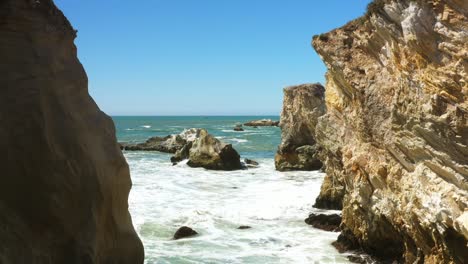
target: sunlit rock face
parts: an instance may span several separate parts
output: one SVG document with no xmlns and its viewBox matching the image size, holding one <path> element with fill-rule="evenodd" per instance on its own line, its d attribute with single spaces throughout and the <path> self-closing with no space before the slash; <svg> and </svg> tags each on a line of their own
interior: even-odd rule
<svg viewBox="0 0 468 264">
<path fill-rule="evenodd" d="M 86 73 L 77 58 L 77 51 L 73 42 L 77 33 L 51 0 L 30 1 L 26 0 L 1 0 L 0 5 L 0 110 L 0 162 L 2 170 L 0 178 L 0 263 L 115 263 L 126 264 L 143 263 L 144 254 L 142 245 L 133 227 L 127 201 L 131 183 L 128 166 L 116 142 L 114 126 L 110 118 L 102 113 L 88 94 Z"/>
<path fill-rule="evenodd" d="M 316 157 L 317 150 L 315 144 L 314 133 L 318 118 L 325 113 L 324 88 L 321 84 L 303 84 L 301 85 L 286 87 L 284 90 L 283 109 L 281 115 L 280 126 L 282 130 L 282 140 L 275 158 L 275 168 L 280 171 L 303 170 L 317 170 L 322 167 L 322 163 Z"/>
<path fill-rule="evenodd" d="M 430 1 L 388 0 L 374 2 L 367 15 L 329 33 L 314 37 L 313 45 L 327 66 L 326 100 L 327 114 L 320 118 L 317 125 L 315 139 L 322 150 L 320 157 L 325 164 L 327 176 L 327 187 L 322 189 L 321 196 L 327 197 L 327 190 L 337 190 L 342 193 L 343 216 L 341 242 L 363 247 L 367 251 L 384 258 L 400 258 L 407 263 L 466 263 L 468 256 L 467 240 L 468 236 L 468 105 L 467 101 L 468 91 L 467 77 L 468 65 L 468 0 L 436 0 Z"/>
</svg>

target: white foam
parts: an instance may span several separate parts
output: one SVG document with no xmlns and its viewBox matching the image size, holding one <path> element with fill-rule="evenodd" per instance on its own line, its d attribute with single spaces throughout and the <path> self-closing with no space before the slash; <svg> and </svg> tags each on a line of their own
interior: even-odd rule
<svg viewBox="0 0 468 264">
<path fill-rule="evenodd" d="M 151 126 L 149 125 L 143 125 L 140 127 L 145 128 L 151 128 Z"/>
<path fill-rule="evenodd" d="M 338 252 L 329 244 L 337 238 L 337 233 L 320 231 L 304 224 L 303 220 L 312 210 L 312 204 L 320 189 L 320 185 L 324 175 L 317 172 L 290 172 L 282 173 L 275 171 L 272 159 L 259 159 L 259 168 L 229 172 L 221 171 L 210 171 L 200 168 L 189 168 L 185 161 L 173 167 L 169 160 L 170 154 L 129 152 L 125 154 L 130 165 L 133 185 L 129 200 L 130 209 L 136 228 L 145 244 L 147 258 L 146 263 L 171 263 L 175 262 L 194 263 L 348 263 L 346 257 Z M 174 241 L 171 238 L 176 229 L 182 225 L 188 225 L 198 231 L 201 235 L 186 240 Z M 253 229 L 243 230 L 236 229 L 241 225 L 250 225 Z"/>
</svg>

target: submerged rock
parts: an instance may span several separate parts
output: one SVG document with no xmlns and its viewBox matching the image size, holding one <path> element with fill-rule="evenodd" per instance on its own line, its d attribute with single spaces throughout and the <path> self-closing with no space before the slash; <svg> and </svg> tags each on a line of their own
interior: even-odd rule
<svg viewBox="0 0 468 264">
<path fill-rule="evenodd" d="M 379 0 L 372 3 L 366 16 L 351 22 L 343 27 L 313 38 L 313 45 L 324 61 L 328 69 L 325 93 L 327 113 L 320 118 L 315 130 L 315 139 L 319 148 L 319 158 L 325 163 L 327 178 L 320 194 L 323 200 L 343 205 L 340 241 L 350 248 L 360 248 L 381 258 L 399 260 L 406 263 L 465 263 L 468 258 L 468 216 L 468 124 L 467 81 L 468 27 L 468 2 L 463 0 L 414 1 L 410 0 Z"/>
<path fill-rule="evenodd" d="M 260 120 L 256 120 L 245 123 L 244 126 L 251 126 L 255 128 L 261 126 L 277 126 L 279 125 L 279 121 L 274 121 L 270 119 L 264 119 Z"/>
<path fill-rule="evenodd" d="M 204 129 L 199 132 L 199 137 L 193 141 L 192 146 L 189 151 L 189 161 L 186 163 L 191 167 L 202 167 L 206 169 L 217 170 L 235 170 L 242 169 L 242 165 L 240 161 L 240 157 L 236 150 L 232 146 L 231 144 L 226 144 L 220 141 L 211 135 Z"/>
<path fill-rule="evenodd" d="M 176 232 L 173 237 L 173 239 L 177 240 L 179 239 L 186 238 L 194 236 L 198 234 L 196 231 L 191 228 L 186 226 L 181 226 Z"/>
<path fill-rule="evenodd" d="M 336 214 L 310 214 L 309 216 L 305 221 L 306 224 L 311 225 L 316 228 L 321 229 L 327 231 L 339 231 L 339 227 L 342 219 L 340 215 Z"/>
<path fill-rule="evenodd" d="M 236 229 L 244 230 L 247 229 L 251 229 L 252 227 L 251 226 L 247 226 L 243 225 L 244 226 L 240 226 Z"/>
<path fill-rule="evenodd" d="M 275 157 L 275 168 L 280 171 L 303 170 L 317 170 L 322 167 L 322 163 L 317 157 L 317 152 L 315 144 L 315 128 L 319 117 L 325 113 L 324 86 L 318 84 L 306 84 L 284 88 L 284 98 L 280 126 L 282 130 L 282 141 Z"/>
<path fill-rule="evenodd" d="M 88 93 L 88 82 L 86 74 L 77 57 L 77 50 L 74 44 L 76 32 L 52 0 L 31 1 L 27 0 L 1 0 L 0 8 L 0 147 L 1 182 L 0 187 L 0 262 L 37 264 L 50 263 L 105 263 L 138 264 L 144 261 L 143 246 L 134 229 L 128 209 L 128 196 L 131 185 L 129 169 L 116 141 L 115 130 L 112 120 L 99 109 Z"/>
<path fill-rule="evenodd" d="M 192 142 L 197 136 L 200 130 L 201 129 L 192 128 L 184 130 L 182 133 L 175 135 L 169 135 L 165 137 L 153 137 L 149 139 L 144 143 L 134 144 L 120 143 L 122 150 L 133 151 L 158 151 L 168 153 L 175 153 L 183 148 L 188 142 Z"/>
</svg>

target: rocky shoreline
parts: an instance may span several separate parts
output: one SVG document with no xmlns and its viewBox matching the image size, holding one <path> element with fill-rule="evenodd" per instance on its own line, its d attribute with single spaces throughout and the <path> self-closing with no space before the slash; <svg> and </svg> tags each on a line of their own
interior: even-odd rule
<svg viewBox="0 0 468 264">
<path fill-rule="evenodd" d="M 316 155 L 325 165 L 326 177 L 315 206 L 325 208 L 342 209 L 341 234 L 336 244 L 342 250 L 360 249 L 384 261 L 394 261 L 408 263 L 465 263 L 468 259 L 468 184 L 468 141 L 467 68 L 468 36 L 467 32 L 468 2 L 460 0 L 416 1 L 406 0 L 376 0 L 369 5 L 368 14 L 340 28 L 313 38 L 313 46 L 327 66 L 325 96 L 326 114 L 317 119 L 313 135 L 318 151 Z"/>
</svg>

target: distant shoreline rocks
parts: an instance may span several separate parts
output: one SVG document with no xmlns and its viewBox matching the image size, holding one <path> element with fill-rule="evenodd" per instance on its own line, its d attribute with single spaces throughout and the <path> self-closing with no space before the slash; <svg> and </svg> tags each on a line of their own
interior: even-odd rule
<svg viewBox="0 0 468 264">
<path fill-rule="evenodd" d="M 246 123 L 244 123 L 244 126 L 258 127 L 263 126 L 274 126 L 278 127 L 280 121 L 274 121 L 271 119 L 262 119 L 260 120 L 256 120 L 250 121 Z"/>
<path fill-rule="evenodd" d="M 120 149 L 130 151 L 157 151 L 167 153 L 175 153 L 179 150 L 183 148 L 186 144 L 193 141 L 197 136 L 200 130 L 196 128 L 185 129 L 185 130 L 179 134 L 173 135 L 169 135 L 165 137 L 153 137 L 149 138 L 146 142 L 142 143 L 135 144 L 131 144 L 120 142 Z"/>
</svg>

